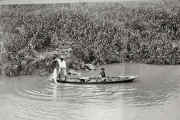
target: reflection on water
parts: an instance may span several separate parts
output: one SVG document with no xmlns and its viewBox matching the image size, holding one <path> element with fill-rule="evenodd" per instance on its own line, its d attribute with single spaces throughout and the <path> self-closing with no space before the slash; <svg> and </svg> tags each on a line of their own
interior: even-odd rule
<svg viewBox="0 0 180 120">
<path fill-rule="evenodd" d="M 64 84 L 56 85 L 46 80 L 48 78 L 42 78 L 35 76 L 30 76 L 7 79 L 8 78 L 1 77 L 0 86 L 0 90 L 1 96 L 0 103 L 1 107 L 0 112 L 0 119 L 7 120 L 13 118 L 13 120 L 149 120 L 154 119 L 177 120 L 180 118 L 178 105 L 180 105 L 180 80 L 179 82 L 180 74 L 180 66 L 159 66 L 136 64 L 128 64 L 125 72 L 129 74 L 137 74 L 140 76 L 135 82 L 131 83 L 120 84 L 98 85 L 82 85 Z M 122 64 L 117 65 L 105 66 L 107 71 L 109 75 L 115 75 L 124 73 Z M 99 72 L 96 71 L 88 73 L 91 75 L 95 75 Z M 10 115 L 6 116 L 8 112 Z"/>
</svg>

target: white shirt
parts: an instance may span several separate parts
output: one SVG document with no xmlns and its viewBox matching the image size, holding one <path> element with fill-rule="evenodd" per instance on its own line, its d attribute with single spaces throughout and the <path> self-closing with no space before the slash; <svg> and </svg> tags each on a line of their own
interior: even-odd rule
<svg viewBox="0 0 180 120">
<path fill-rule="evenodd" d="M 60 69 L 65 68 L 66 68 L 66 62 L 64 60 L 56 59 L 58 61 L 59 67 Z"/>
<path fill-rule="evenodd" d="M 50 80 L 53 80 L 54 82 L 58 82 L 56 81 L 58 76 L 56 75 L 58 75 L 56 67 L 53 71 L 53 72 L 50 76 Z"/>
</svg>

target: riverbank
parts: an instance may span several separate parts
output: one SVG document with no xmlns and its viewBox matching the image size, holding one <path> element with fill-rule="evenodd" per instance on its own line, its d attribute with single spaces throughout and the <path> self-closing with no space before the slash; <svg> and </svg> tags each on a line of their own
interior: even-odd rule
<svg viewBox="0 0 180 120">
<path fill-rule="evenodd" d="M 149 2 L 142 4 L 142 2 L 133 3 L 138 5 L 134 7 L 121 3 L 100 3 L 102 4 L 88 3 L 58 4 L 54 5 L 8 5 L 0 7 L 2 11 L 0 17 L 1 28 L 2 32 L 0 40 L 4 43 L 5 53 L 3 59 L 5 59 L 4 64 L 6 64 L 5 73 L 9 76 L 32 74 L 37 69 L 43 70 L 49 72 L 51 71 L 51 63 L 53 54 L 56 53 L 66 55 L 67 53 L 67 62 L 69 68 L 80 69 L 83 64 L 88 64 L 99 65 L 115 63 L 134 63 L 157 64 L 169 65 L 180 64 L 180 45 L 179 41 L 180 35 L 180 28 L 179 30 L 180 22 L 180 8 L 175 6 L 167 7 L 166 8 L 161 4 L 153 4 Z"/>
</svg>

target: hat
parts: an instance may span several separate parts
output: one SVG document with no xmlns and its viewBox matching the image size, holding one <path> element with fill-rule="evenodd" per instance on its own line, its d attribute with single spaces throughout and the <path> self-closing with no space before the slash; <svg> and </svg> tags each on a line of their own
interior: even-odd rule
<svg viewBox="0 0 180 120">
<path fill-rule="evenodd" d="M 56 54 L 55 54 L 53 55 L 53 59 L 55 59 L 59 56 Z"/>
<path fill-rule="evenodd" d="M 64 59 L 64 56 L 60 56 L 61 59 Z"/>
<path fill-rule="evenodd" d="M 53 55 L 56 57 L 58 57 L 58 54 L 56 53 Z"/>
<path fill-rule="evenodd" d="M 105 68 L 101 68 L 101 70 L 105 70 Z"/>
</svg>

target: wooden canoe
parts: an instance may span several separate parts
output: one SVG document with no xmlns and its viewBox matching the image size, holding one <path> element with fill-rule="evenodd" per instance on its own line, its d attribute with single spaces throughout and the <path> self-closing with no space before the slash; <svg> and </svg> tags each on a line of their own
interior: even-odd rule
<svg viewBox="0 0 180 120">
<path fill-rule="evenodd" d="M 103 79 L 99 77 L 87 77 L 71 78 L 72 77 L 65 79 L 67 80 L 58 80 L 59 83 L 64 83 L 79 84 L 107 84 L 122 83 L 132 82 L 138 77 L 136 76 L 127 76 L 122 75 L 118 76 L 112 77 L 107 77 Z"/>
</svg>

